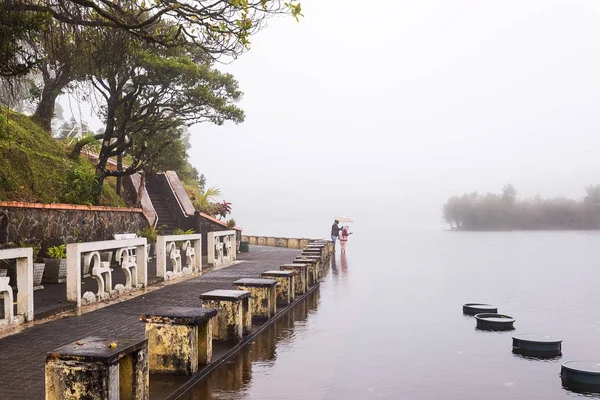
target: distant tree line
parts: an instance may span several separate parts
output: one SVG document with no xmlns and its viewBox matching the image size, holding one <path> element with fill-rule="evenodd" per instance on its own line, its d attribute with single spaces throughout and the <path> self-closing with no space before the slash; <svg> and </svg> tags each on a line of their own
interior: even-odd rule
<svg viewBox="0 0 600 400">
<path fill-rule="evenodd" d="M 565 197 L 545 199 L 538 195 L 532 199 L 517 200 L 517 192 L 513 186 L 509 184 L 503 187 L 502 194 L 488 193 L 484 195 L 476 192 L 450 197 L 442 207 L 443 219 L 449 224 L 452 229 L 461 230 L 562 230 L 566 229 L 581 230 L 595 230 L 600 229 L 600 185 L 586 186 L 586 196 L 580 200 L 569 199 Z"/>
</svg>

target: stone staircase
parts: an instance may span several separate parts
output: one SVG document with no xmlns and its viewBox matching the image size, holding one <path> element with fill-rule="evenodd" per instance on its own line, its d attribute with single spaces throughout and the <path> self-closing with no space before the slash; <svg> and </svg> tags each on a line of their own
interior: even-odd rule
<svg viewBox="0 0 600 400">
<path fill-rule="evenodd" d="M 161 230 L 163 234 L 172 234 L 177 227 L 176 221 L 171 211 L 163 194 L 159 191 L 152 190 L 150 187 L 147 187 L 148 194 L 155 210 L 158 216 L 158 223 L 157 227 L 163 226 Z"/>
</svg>

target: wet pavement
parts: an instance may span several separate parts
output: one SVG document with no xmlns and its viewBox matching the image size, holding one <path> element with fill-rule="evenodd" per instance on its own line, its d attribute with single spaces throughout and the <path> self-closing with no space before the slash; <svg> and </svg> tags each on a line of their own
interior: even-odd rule
<svg viewBox="0 0 600 400">
<path fill-rule="evenodd" d="M 85 337 L 96 336 L 114 339 L 131 337 L 136 338 L 144 338 L 144 324 L 138 320 L 140 315 L 161 306 L 200 306 L 199 295 L 210 290 L 233 288 L 232 282 L 238 279 L 257 277 L 264 271 L 277 268 L 281 265 L 291 261 L 301 252 L 297 250 L 251 246 L 251 253 L 242 253 L 238 259 L 239 263 L 219 270 L 208 272 L 201 276 L 165 286 L 137 297 L 78 316 L 68 317 L 34 326 L 14 335 L 0 339 L 0 399 L 44 399 L 44 366 L 47 352 Z M 164 398 L 171 390 L 184 383 L 187 378 L 181 377 L 161 381 L 151 379 L 151 390 L 152 398 Z M 226 346 L 216 346 L 214 353 L 215 359 L 229 350 Z"/>
</svg>

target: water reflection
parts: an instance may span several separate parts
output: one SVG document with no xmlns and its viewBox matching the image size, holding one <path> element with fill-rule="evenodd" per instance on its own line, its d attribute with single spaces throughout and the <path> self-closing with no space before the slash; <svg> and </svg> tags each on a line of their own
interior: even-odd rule
<svg viewBox="0 0 600 400">
<path fill-rule="evenodd" d="M 339 255 L 334 254 L 331 261 L 331 268 L 333 276 L 337 277 L 341 275 L 342 276 L 347 275 L 348 271 L 348 260 L 346 252 Z"/>
<path fill-rule="evenodd" d="M 246 399 L 249 385 L 252 380 L 252 373 L 255 368 L 271 368 L 277 358 L 278 350 L 288 348 L 295 338 L 295 330 L 300 326 L 305 325 L 307 320 L 317 309 L 319 304 L 320 292 L 318 287 L 303 300 L 299 301 L 291 311 L 282 316 L 259 335 L 255 339 L 252 343 L 214 371 L 205 379 L 199 383 L 182 398 L 186 400 L 218 400 L 222 399 L 233 400 Z"/>
<path fill-rule="evenodd" d="M 560 374 L 562 360 L 598 359 L 600 355 L 600 305 L 597 288 L 599 251 L 598 236 L 569 233 L 481 233 L 451 234 L 443 232 L 412 232 L 395 236 L 397 243 L 390 252 L 374 252 L 381 244 L 382 233 L 373 231 L 362 243 L 356 240 L 347 256 L 338 252 L 331 266 L 331 273 L 321 285 L 317 309 L 307 301 L 275 326 L 275 350 L 272 338 L 257 338 L 271 343 L 249 347 L 250 364 L 244 367 L 251 376 L 251 382 L 242 382 L 240 391 L 234 391 L 225 371 L 221 371 L 200 385 L 192 398 L 255 400 L 283 399 L 287 400 L 408 399 L 412 400 L 515 399 L 575 400 L 598 395 L 580 394 L 562 388 Z M 544 332 L 564 339 L 563 357 L 548 360 L 530 359 L 511 353 L 511 337 L 515 332 L 490 332 L 476 330 L 476 320 L 459 312 L 467 301 L 483 301 L 497 306 L 501 312 L 516 317 L 516 332 Z M 238 359 L 222 368 L 233 370 Z"/>
<path fill-rule="evenodd" d="M 347 274 L 348 270 L 348 263 L 347 256 L 346 252 L 343 252 L 340 257 L 341 259 L 341 267 L 342 275 L 343 275 Z"/>
</svg>

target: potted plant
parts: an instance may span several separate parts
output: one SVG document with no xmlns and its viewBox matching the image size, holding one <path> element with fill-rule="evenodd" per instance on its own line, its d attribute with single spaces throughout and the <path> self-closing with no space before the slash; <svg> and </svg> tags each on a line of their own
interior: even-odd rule
<svg viewBox="0 0 600 400">
<path fill-rule="evenodd" d="M 137 236 L 141 237 L 146 238 L 149 248 L 149 256 L 156 255 L 156 243 L 160 228 L 157 229 L 151 226 L 148 226 L 140 231 Z"/>
<path fill-rule="evenodd" d="M 235 219 L 232 218 L 228 220 L 226 224 L 227 224 L 228 229 L 233 230 L 234 230 L 236 226 L 236 222 Z M 236 231 L 236 253 L 240 253 L 240 240 L 238 240 L 238 236 Z"/>
<path fill-rule="evenodd" d="M 49 247 L 47 251 L 47 258 L 44 258 L 45 267 L 44 274 L 44 281 L 50 283 L 62 283 L 66 281 L 67 270 L 66 255 L 66 245 L 62 245 Z"/>
<path fill-rule="evenodd" d="M 38 260 L 41 249 L 41 242 L 36 243 L 30 246 L 33 251 L 33 286 L 34 290 L 44 289 L 42 285 L 41 285 L 44 272 L 45 268 L 45 263 L 35 262 Z"/>
</svg>

